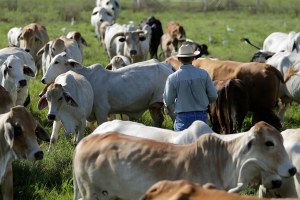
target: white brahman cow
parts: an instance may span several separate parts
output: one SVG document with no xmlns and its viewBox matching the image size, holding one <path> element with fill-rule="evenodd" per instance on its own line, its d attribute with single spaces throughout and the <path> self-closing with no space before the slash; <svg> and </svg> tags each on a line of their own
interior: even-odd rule
<svg viewBox="0 0 300 200">
<path fill-rule="evenodd" d="M 22 28 L 20 27 L 15 27 L 11 28 L 8 32 L 7 37 L 8 35 L 8 46 L 11 47 L 18 47 L 20 46 L 19 37 L 21 34 Z"/>
<path fill-rule="evenodd" d="M 111 70 L 117 70 L 121 68 L 131 64 L 130 60 L 126 57 L 121 55 L 116 55 L 118 56 L 114 56 L 111 60 L 110 62 L 106 67 L 106 69 Z"/>
<path fill-rule="evenodd" d="M 121 9 L 121 8 L 120 4 L 118 0 L 96 0 L 96 6 L 105 8 L 110 14 L 113 18 L 113 22 L 115 23 L 118 16 L 119 16 Z"/>
<path fill-rule="evenodd" d="M 113 17 L 110 13 L 106 8 L 97 6 L 97 7 L 94 8 L 91 15 L 91 25 L 94 27 L 95 33 L 98 39 L 103 43 L 104 36 L 105 32 L 105 28 L 101 29 L 102 24 L 109 25 L 113 24 Z"/>
<path fill-rule="evenodd" d="M 264 41 L 263 46 L 263 51 L 276 52 L 285 51 L 296 52 L 300 52 L 300 34 L 299 32 L 297 33 L 293 31 L 288 33 L 278 32 L 271 33 Z"/>
<path fill-rule="evenodd" d="M 56 78 L 54 83 L 50 84 L 47 88 L 46 93 L 41 97 L 38 103 L 38 107 L 40 110 L 49 105 L 48 118 L 50 120 L 54 120 L 50 143 L 49 150 L 50 151 L 52 145 L 57 141 L 60 128 L 63 126 L 65 130 L 66 136 L 68 139 L 70 133 L 77 133 L 74 138 L 74 143 L 77 143 L 83 138 L 86 125 L 86 121 L 90 115 L 92 111 L 93 103 L 93 97 L 94 95 L 92 87 L 88 80 L 83 76 L 79 74 L 72 71 L 69 71 L 65 73 L 60 75 Z"/>
<path fill-rule="evenodd" d="M 96 134 L 110 132 L 117 132 L 122 133 L 128 135 L 144 138 L 151 139 L 163 142 L 178 144 L 189 144 L 196 141 L 200 136 L 206 133 L 213 133 L 212 129 L 204 122 L 198 120 L 192 123 L 189 128 L 179 132 L 176 132 L 172 130 L 154 127 L 135 122 L 118 120 L 112 120 L 114 121 L 109 121 L 102 124 L 95 129 L 92 134 Z"/>
<path fill-rule="evenodd" d="M 280 188 L 272 189 L 267 189 L 263 186 L 260 186 L 259 191 L 260 198 L 261 197 L 276 197 L 285 198 L 287 197 L 300 198 L 300 184 L 299 180 L 300 176 L 299 170 L 293 178 L 283 178 L 282 180 L 282 184 Z M 288 129 L 282 132 L 281 133 L 283 137 L 284 141 L 284 146 L 286 150 L 289 157 L 295 166 L 299 169 L 300 165 L 300 130 L 299 128 L 297 129 Z"/>
<path fill-rule="evenodd" d="M 42 64 L 41 57 L 42 56 L 37 55 L 37 52 L 49 41 L 49 37 L 46 28 L 36 23 L 31 23 L 33 24 L 29 24 L 22 28 L 22 32 L 19 38 L 20 43 L 20 47 L 31 54 L 38 68 L 39 69 Z"/>
<path fill-rule="evenodd" d="M 122 55 L 128 57 L 131 61 L 131 63 L 139 62 L 141 61 L 145 61 L 149 52 L 149 48 L 151 36 L 151 27 L 146 24 L 142 30 L 133 28 L 132 24 L 126 25 L 115 24 L 106 28 L 104 41 L 107 52 L 110 59 L 111 60 L 114 56 L 118 55 Z"/>
<path fill-rule="evenodd" d="M 238 192 L 249 186 L 247 185 L 261 179 L 261 172 L 271 172 L 283 177 L 292 177 L 297 171 L 290 160 L 283 146 L 283 139 L 279 131 L 272 126 L 264 122 L 258 122 L 248 131 L 241 136 L 229 141 L 224 141 L 214 135 L 208 134 L 203 135 L 195 143 L 184 145 L 180 145 L 156 141 L 122 134 L 113 132 L 105 134 L 92 134 L 84 138 L 77 146 L 74 153 L 73 165 L 74 185 L 74 199 L 82 198 L 85 199 L 100 199 L 104 198 L 109 199 L 117 198 L 124 199 L 137 199 L 152 185 L 158 181 L 163 180 L 171 180 L 186 179 L 196 183 L 203 184 L 210 182 L 216 185 L 216 188 L 224 189 L 230 192 Z"/>
<path fill-rule="evenodd" d="M 69 56 L 67 57 L 71 58 L 80 63 L 82 63 L 83 58 L 82 56 L 82 52 L 76 40 L 72 39 L 69 39 L 63 36 L 58 38 L 57 38 L 50 41 L 43 46 L 37 53 L 37 55 L 42 56 L 42 67 L 43 75 L 44 75 L 49 67 L 51 61 L 54 57 L 60 53 L 65 52 Z"/>
<path fill-rule="evenodd" d="M 0 75 L 0 81 L 2 86 L 11 94 L 13 102 L 13 105 L 26 105 L 30 102 L 26 102 L 25 98 L 28 87 L 28 77 L 34 77 L 34 71 L 24 63 L 24 61 L 18 57 L 14 55 L 9 55 L 6 59 L 2 60 L 0 54 L 0 66 L 1 70 Z"/>
<path fill-rule="evenodd" d="M 9 66 L 16 66 L 12 69 L 8 67 L 9 71 L 15 71 L 14 76 L 11 72 L 9 75 L 11 78 L 14 77 L 18 76 L 20 77 L 14 80 L 13 81 L 14 78 L 9 81 L 13 84 L 8 84 L 11 86 L 5 86 L 6 90 L 11 91 L 16 90 L 16 86 L 17 88 L 18 86 L 17 93 L 14 93 L 17 91 L 12 92 L 13 100 L 13 104 L 16 105 L 25 105 L 29 104 L 30 100 L 30 98 L 25 98 L 28 92 L 28 83 L 30 79 L 30 78 L 34 76 L 36 72 L 36 66 L 32 56 L 24 50 L 20 48 L 16 47 L 8 47 L 6 48 L 0 49 L 0 66 L 4 64 L 4 63 L 8 64 L 8 62 L 4 62 L 10 57 L 9 62 L 10 64 L 15 63 L 12 65 L 6 65 Z M 15 87 L 12 82 L 16 81 L 16 85 L 17 83 L 20 79 L 21 81 L 20 76 L 24 76 L 24 77 L 26 81 L 23 81 L 23 85 L 20 89 L 17 84 Z M 16 73 L 15 69 L 22 69 L 18 75 Z M 6 81 L 6 77 L 1 76 L 2 81 Z M 2 66 L 2 70 L 6 67 Z M 30 97 L 29 95 L 26 97 Z M 15 60 L 15 62 L 12 61 Z M 2 86 L 4 86 L 3 83 Z M 24 67 L 24 72 L 23 70 Z"/>
<path fill-rule="evenodd" d="M 281 101 L 279 105 L 279 110 L 278 114 L 281 121 L 282 123 L 283 121 L 285 112 L 288 107 L 289 103 L 293 101 L 300 103 L 300 76 L 299 78 L 300 71 L 299 73 L 300 67 L 300 55 L 299 53 L 291 52 L 278 52 L 266 61 L 266 63 L 271 65 L 278 69 L 282 74 L 284 77 L 285 81 L 284 83 L 280 83 L 280 99 Z"/>
<path fill-rule="evenodd" d="M 83 56 L 83 48 L 86 46 L 88 46 L 88 44 L 84 38 L 81 34 L 80 32 L 76 31 L 70 31 L 72 32 L 68 32 L 66 36 L 66 38 L 75 40 L 76 41 L 81 52 L 82 58 Z"/>
<path fill-rule="evenodd" d="M 41 150 L 37 141 L 37 137 L 45 141 L 49 141 L 49 136 L 44 130 L 36 121 L 28 110 L 22 106 L 18 106 L 10 109 L 10 111 L 0 115 L 0 161 L 0 182 L 2 193 L 2 200 L 9 200 L 13 199 L 13 177 L 12 162 L 15 160 L 26 159 L 35 161 L 43 159 L 43 151 Z"/>
<path fill-rule="evenodd" d="M 165 84 L 167 78 L 173 71 L 169 69 L 166 65 L 156 60 L 151 60 L 128 65 L 127 67 L 114 71 L 106 70 L 101 64 L 96 64 L 89 67 L 84 67 L 73 60 L 67 57 L 66 53 L 62 53 L 54 57 L 47 72 L 42 79 L 42 83 L 47 84 L 52 83 L 59 74 L 72 70 L 84 76 L 92 85 L 94 93 L 94 110 L 96 119 L 99 125 L 106 121 L 109 114 L 127 114 L 131 120 L 138 120 L 144 112 L 148 109 L 156 127 L 161 127 L 164 119 L 162 112 L 163 100 L 162 96 Z"/>
</svg>

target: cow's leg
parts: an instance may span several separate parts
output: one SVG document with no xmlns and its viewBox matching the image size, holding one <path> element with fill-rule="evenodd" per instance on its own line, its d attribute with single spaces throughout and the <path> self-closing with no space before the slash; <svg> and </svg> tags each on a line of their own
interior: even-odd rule
<svg viewBox="0 0 300 200">
<path fill-rule="evenodd" d="M 74 144 L 77 144 L 84 136 L 84 132 L 86 125 L 85 127 L 86 123 L 86 120 L 82 120 L 79 125 L 77 129 L 77 133 L 74 138 Z"/>
<path fill-rule="evenodd" d="M 50 152 L 52 145 L 55 144 L 58 138 L 59 132 L 62 127 L 63 126 L 61 121 L 54 120 L 56 121 L 53 122 L 53 127 L 50 140 L 50 144 L 48 150 L 48 152 Z"/>
<path fill-rule="evenodd" d="M 260 121 L 264 121 L 275 127 L 277 130 L 281 131 L 282 126 L 280 120 L 276 114 L 271 110 L 259 110 L 261 111 L 257 111 L 253 112 L 252 119 L 252 125 Z"/>
<path fill-rule="evenodd" d="M 2 194 L 3 198 L 3 200 L 13 200 L 13 176 L 12 165 L 10 162 L 7 166 L 4 179 L 1 185 Z"/>
<path fill-rule="evenodd" d="M 149 110 L 152 120 L 153 118 L 154 124 L 154 126 L 157 127 L 162 127 L 162 124 L 164 120 L 164 117 L 162 113 L 163 103 L 156 103 L 152 104 L 149 108 Z"/>
<path fill-rule="evenodd" d="M 110 109 L 106 109 L 102 107 L 103 108 L 95 107 L 95 114 L 98 125 L 98 126 L 102 124 L 102 123 L 107 121 L 108 111 Z"/>
<path fill-rule="evenodd" d="M 284 120 L 284 116 L 289 104 L 293 101 L 292 100 L 286 96 L 282 96 L 284 97 L 280 97 L 278 104 L 279 109 L 278 110 L 278 115 L 281 122 L 282 124 Z"/>
</svg>

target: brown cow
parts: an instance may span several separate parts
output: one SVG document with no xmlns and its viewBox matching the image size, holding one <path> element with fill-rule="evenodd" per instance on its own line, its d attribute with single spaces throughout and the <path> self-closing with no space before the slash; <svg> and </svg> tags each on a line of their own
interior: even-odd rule
<svg viewBox="0 0 300 200">
<path fill-rule="evenodd" d="M 161 37 L 161 41 L 160 43 L 163 56 L 166 58 L 172 55 L 173 52 L 177 51 L 178 47 L 181 43 L 186 41 L 186 34 L 184 29 L 178 22 L 172 21 L 167 25 L 167 31 Z"/>
<path fill-rule="evenodd" d="M 46 28 L 36 23 L 32 23 L 22 28 L 22 31 L 19 37 L 20 43 L 20 48 L 24 49 L 31 54 L 38 68 L 42 65 L 41 60 L 41 56 L 38 56 L 37 53 L 49 40 L 49 39 Z"/>
<path fill-rule="evenodd" d="M 36 120 L 34 119 L 32 115 L 25 107 L 21 106 L 17 106 L 10 109 L 10 111 L 6 113 L 0 115 L 0 161 L 0 182 L 2 193 L 2 199 L 7 200 L 13 200 L 13 178 L 12 163 L 14 160 L 25 159 L 34 161 L 43 159 L 43 151 L 41 150 L 37 141 L 37 137 L 43 140 L 49 141 L 50 140 L 49 136 Z"/>
<path fill-rule="evenodd" d="M 214 188 L 210 188 L 210 185 L 202 187 L 198 184 L 186 180 L 182 180 L 172 181 L 164 180 L 158 182 L 149 188 L 147 192 L 139 200 L 220 200 L 218 199 L 227 200 L 276 200 L 274 199 L 259 198 L 250 196 L 241 196 L 237 194 L 228 193 L 224 191 L 218 190 Z M 292 198 L 281 199 L 284 200 L 297 200 Z"/>
<path fill-rule="evenodd" d="M 246 89 L 244 83 L 239 79 L 230 79 L 232 80 L 220 81 L 213 81 L 218 91 L 218 97 L 215 102 L 210 104 L 209 113 L 210 119 L 214 132 L 220 133 L 222 130 L 225 134 L 229 134 L 235 132 L 240 132 L 241 130 L 244 119 L 249 109 L 249 96 Z"/>
<path fill-rule="evenodd" d="M 184 29 L 182 25 L 181 26 L 178 22 L 172 21 L 168 23 L 167 28 L 167 32 L 171 37 L 172 39 L 177 38 L 179 40 L 184 40 L 186 38 L 186 34 Z"/>
<path fill-rule="evenodd" d="M 203 58 L 199 58 L 193 61 L 193 63 L 196 66 L 206 70 L 210 75 L 213 80 L 223 80 L 234 79 L 236 78 L 242 80 L 249 95 L 249 111 L 253 112 L 252 125 L 261 120 L 265 121 L 272 125 L 279 130 L 283 127 L 282 126 L 279 119 L 272 110 L 276 104 L 279 96 L 279 88 L 280 82 L 283 82 L 283 77 L 281 73 L 275 68 L 270 65 L 262 63 L 251 62 L 245 63 L 233 61 L 227 61 L 215 60 Z"/>
</svg>

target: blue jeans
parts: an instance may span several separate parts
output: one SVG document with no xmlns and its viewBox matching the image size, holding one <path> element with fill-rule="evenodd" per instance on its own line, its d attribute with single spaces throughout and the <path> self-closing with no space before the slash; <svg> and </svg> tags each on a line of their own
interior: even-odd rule
<svg viewBox="0 0 300 200">
<path fill-rule="evenodd" d="M 207 112 L 205 111 L 194 111 L 192 112 L 186 112 L 178 113 L 176 116 L 176 118 L 174 124 L 174 130 L 177 131 L 181 131 L 189 127 L 194 121 L 199 120 L 200 120 L 208 124 L 208 119 Z"/>
</svg>

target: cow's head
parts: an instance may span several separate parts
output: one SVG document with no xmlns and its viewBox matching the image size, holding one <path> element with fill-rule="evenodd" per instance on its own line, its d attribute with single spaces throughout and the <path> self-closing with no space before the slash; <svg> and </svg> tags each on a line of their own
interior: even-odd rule
<svg viewBox="0 0 300 200">
<path fill-rule="evenodd" d="M 36 137 L 40 138 L 40 139 L 48 141 L 50 140 L 49 136 L 41 126 L 41 125 L 36 122 L 32 115 L 25 107 L 21 106 L 11 108 L 10 112 L 5 114 L 5 121 L 3 122 L 4 130 L 4 135 L 6 143 L 15 154 L 18 159 L 22 158 L 32 160 L 39 160 L 43 158 L 43 153 L 40 148 L 37 142 Z"/>
<path fill-rule="evenodd" d="M 79 48 L 82 48 L 84 46 L 88 46 L 87 42 L 86 41 L 83 36 L 82 36 L 80 32 L 76 31 L 72 31 L 74 32 L 69 32 L 66 36 L 66 38 L 75 40 L 78 44 Z"/>
<path fill-rule="evenodd" d="M 26 65 L 25 65 L 23 60 L 18 57 L 14 55 L 10 55 L 1 66 L 1 71 L 3 75 L 2 82 L 5 88 L 10 91 L 13 88 L 6 88 L 9 87 L 18 88 L 26 86 L 27 84 L 26 76 L 25 75 L 29 76 L 34 77 L 35 75 L 32 69 Z"/>
<path fill-rule="evenodd" d="M 69 58 L 65 52 L 62 52 L 54 57 L 51 62 L 49 66 L 49 67 L 44 75 L 41 80 L 43 84 L 49 84 L 54 82 L 56 77 L 70 70 L 71 70 L 75 67 L 81 66 L 81 64 L 74 60 Z"/>
<path fill-rule="evenodd" d="M 44 45 L 43 40 L 37 32 L 37 28 L 32 29 L 34 28 L 28 27 L 30 28 L 23 28 L 22 32 L 19 37 L 20 44 L 20 48 L 21 48 L 28 52 L 34 57 L 36 56 L 36 52 Z"/>
<path fill-rule="evenodd" d="M 254 165 L 254 163 L 265 172 L 270 172 L 274 174 L 277 174 L 283 177 L 290 177 L 294 175 L 297 171 L 295 167 L 290 160 L 285 149 L 283 145 L 283 139 L 279 131 L 272 126 L 265 122 L 262 121 L 257 123 L 249 130 L 248 135 L 249 137 L 244 141 L 243 152 L 245 158 L 243 162 L 246 163 L 248 162 Z"/>
<path fill-rule="evenodd" d="M 98 6 L 93 9 L 91 17 L 91 24 L 94 26 L 99 26 L 101 23 L 106 22 L 110 22 L 108 23 L 112 24 L 114 17 L 112 13 L 106 8 L 104 7 L 100 7 Z"/>
<path fill-rule="evenodd" d="M 47 91 L 40 99 L 38 103 L 38 107 L 40 110 L 44 108 L 48 105 L 49 106 L 48 119 L 51 120 L 60 120 L 57 117 L 58 110 L 62 107 L 67 105 L 75 107 L 78 107 L 78 105 L 74 99 L 71 96 L 69 92 L 65 91 L 61 84 L 53 83 L 48 86 Z"/>
</svg>

